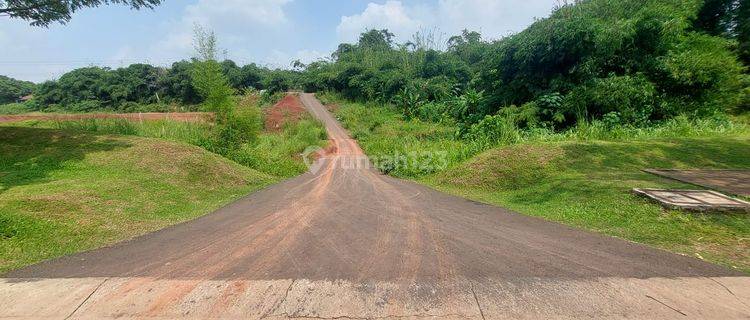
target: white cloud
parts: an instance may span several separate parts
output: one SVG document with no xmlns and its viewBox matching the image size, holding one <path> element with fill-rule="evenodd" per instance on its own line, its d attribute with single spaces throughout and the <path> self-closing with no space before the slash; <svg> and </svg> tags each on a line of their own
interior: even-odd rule
<svg viewBox="0 0 750 320">
<path fill-rule="evenodd" d="M 361 32 L 374 28 L 386 28 L 395 33 L 399 41 L 409 40 L 415 32 L 422 30 L 432 30 L 437 32 L 438 38 L 441 33 L 449 36 L 457 34 L 463 29 L 481 31 L 485 39 L 496 39 L 514 32 L 519 32 L 532 23 L 535 17 L 547 16 L 554 5 L 554 0 L 438 0 L 436 4 L 430 5 L 406 5 L 399 1 L 389 0 L 383 4 L 369 3 L 364 11 L 358 14 L 347 16 L 343 16 L 336 30 L 340 41 L 355 42 Z"/>
<path fill-rule="evenodd" d="M 412 12 L 399 1 L 388 1 L 384 4 L 369 3 L 366 8 L 362 13 L 349 16 L 343 16 L 336 30 L 338 36 L 340 41 L 349 42 L 355 42 L 358 38 L 359 34 L 371 28 L 379 29 L 386 28 L 400 37 L 409 36 L 417 31 L 422 27 L 424 23 L 418 19 L 414 13 Z"/>
<path fill-rule="evenodd" d="M 185 8 L 181 19 L 168 24 L 169 31 L 163 40 L 152 46 L 152 55 L 162 60 L 188 57 L 192 52 L 193 29 L 196 23 L 215 31 L 220 42 L 219 46 L 223 49 L 228 49 L 231 54 L 232 49 L 247 45 L 247 41 L 254 37 L 259 38 L 266 34 L 282 30 L 290 23 L 282 7 L 293 0 L 198 0 L 196 4 L 189 5 Z"/>
<path fill-rule="evenodd" d="M 302 49 L 296 52 L 297 53 L 292 54 L 279 50 L 272 50 L 268 60 L 266 61 L 259 61 L 261 64 L 276 68 L 283 68 L 287 69 L 291 68 L 291 63 L 296 60 L 298 60 L 305 64 L 327 58 L 330 54 L 315 50 Z"/>
<path fill-rule="evenodd" d="M 197 4 L 186 6 L 184 19 L 192 24 L 194 22 L 211 25 L 221 25 L 232 24 L 241 25 L 254 24 L 268 26 L 273 26 L 277 24 L 282 24 L 287 22 L 287 17 L 281 7 L 292 0 L 199 0 Z"/>
<path fill-rule="evenodd" d="M 543 17 L 548 15 L 554 5 L 554 1 L 548 0 L 501 1 L 495 0 L 439 0 L 437 14 L 440 27 L 451 34 L 456 34 L 463 28 L 479 31 L 487 38 L 498 38 L 502 36 L 521 31 L 533 22 L 535 17 Z"/>
</svg>

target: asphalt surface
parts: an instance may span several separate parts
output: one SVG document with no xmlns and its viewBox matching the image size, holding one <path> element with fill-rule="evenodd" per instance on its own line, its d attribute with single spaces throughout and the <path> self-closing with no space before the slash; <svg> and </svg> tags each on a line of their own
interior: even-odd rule
<svg viewBox="0 0 750 320">
<path fill-rule="evenodd" d="M 372 168 L 358 145 L 312 94 L 300 96 L 308 111 L 324 123 L 334 146 L 332 153 L 318 160 L 309 173 L 256 192 L 209 215 L 111 246 L 41 263 L 5 274 L 6 298 L 0 292 L 0 304 L 32 296 L 42 300 L 6 314 L 26 316 L 40 313 L 40 307 L 61 304 L 50 314 L 80 317 L 238 316 L 275 317 L 412 317 L 433 316 L 483 318 L 560 316 L 575 317 L 664 317 L 681 316 L 735 318 L 750 317 L 750 281 L 741 273 L 700 260 L 514 213 L 508 210 L 447 195 L 417 184 L 381 175 Z M 203 300 L 195 297 L 205 297 L 212 307 L 195 309 Z M 214 313 L 196 313 L 210 308 Z"/>
</svg>

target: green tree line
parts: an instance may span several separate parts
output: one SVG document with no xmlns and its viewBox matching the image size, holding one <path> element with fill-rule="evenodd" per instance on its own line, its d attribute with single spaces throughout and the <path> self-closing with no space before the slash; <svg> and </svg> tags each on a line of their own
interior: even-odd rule
<svg viewBox="0 0 750 320">
<path fill-rule="evenodd" d="M 750 0 L 589 0 L 559 7 L 547 18 L 538 20 L 522 32 L 494 41 L 484 41 L 479 33 L 468 31 L 448 39 L 446 51 L 431 41 L 433 37 L 417 34 L 413 41 L 396 45 L 389 30 L 371 30 L 363 34 L 356 44 L 341 44 L 329 61 L 311 63 L 302 75 L 301 86 L 308 90 L 331 90 L 355 100 L 376 100 L 400 107 L 405 115 L 432 119 L 449 118 L 456 120 L 466 129 L 489 117 L 488 121 L 511 121 L 522 127 L 567 128 L 581 121 L 602 120 L 615 124 L 643 126 L 680 115 L 703 117 L 729 112 L 750 111 L 750 81 L 747 74 L 748 9 Z"/>
<path fill-rule="evenodd" d="M 707 117 L 730 112 L 750 111 L 750 79 L 748 75 L 750 26 L 750 0 L 585 0 L 556 8 L 548 18 L 540 19 L 519 33 L 492 41 L 483 40 L 481 33 L 466 30 L 441 44 L 433 32 L 419 32 L 405 43 L 396 43 L 395 35 L 387 30 L 370 30 L 362 34 L 356 43 L 341 43 L 329 59 L 303 64 L 295 61 L 293 70 L 273 70 L 252 64 L 240 66 L 229 60 L 217 63 L 233 90 L 264 89 L 273 92 L 295 89 L 336 92 L 351 100 L 380 102 L 400 108 L 405 116 L 437 121 L 449 119 L 468 133 L 472 126 L 493 127 L 504 121 L 522 128 L 540 127 L 556 130 L 568 128 L 582 121 L 603 121 L 613 124 L 644 126 L 678 116 Z M 139 64 L 117 69 L 92 67 L 73 70 L 56 80 L 40 84 L 34 89 L 35 103 L 41 110 L 50 107 L 74 111 L 105 109 L 132 111 L 141 104 L 164 103 L 199 104 L 206 98 L 197 91 L 191 76 L 198 60 L 178 61 L 168 68 Z"/>
<path fill-rule="evenodd" d="M 21 81 L 6 77 L 0 77 L 0 103 L 13 102 L 22 96 L 33 92 L 34 100 L 31 104 L 32 109 L 39 110 L 48 109 L 81 112 L 100 110 L 110 110 L 127 112 L 136 111 L 144 105 L 172 103 L 186 105 L 193 105 L 202 103 L 204 99 L 196 89 L 191 76 L 194 69 L 201 64 L 197 58 L 173 63 L 171 67 L 166 68 L 143 64 L 133 64 L 127 67 L 114 69 L 102 67 L 91 67 L 79 68 L 66 73 L 56 80 L 48 81 L 35 85 L 29 82 Z M 272 70 L 252 63 L 241 67 L 231 60 L 223 60 L 217 64 L 233 89 L 242 90 L 251 88 L 256 90 L 269 89 L 275 92 L 291 89 L 294 70 Z"/>
</svg>

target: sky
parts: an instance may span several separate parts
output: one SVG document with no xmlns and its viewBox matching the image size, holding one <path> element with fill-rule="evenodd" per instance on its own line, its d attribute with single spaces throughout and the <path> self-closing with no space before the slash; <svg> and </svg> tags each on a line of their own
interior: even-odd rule
<svg viewBox="0 0 750 320">
<path fill-rule="evenodd" d="M 47 28 L 30 26 L 27 21 L 0 16 L 0 74 L 23 80 L 39 82 L 58 78 L 66 72 L 79 67 L 96 66 L 116 68 L 136 63 L 169 66 L 172 62 L 192 57 L 194 53 L 192 42 L 193 26 L 197 23 L 216 32 L 222 54 L 220 58 L 229 58 L 241 65 L 253 62 L 270 67 L 288 68 L 293 60 L 299 60 L 305 63 L 327 57 L 341 42 L 355 42 L 361 32 L 371 28 L 386 28 L 396 34 L 396 42 L 407 42 L 417 31 L 430 31 L 441 43 L 464 29 L 480 31 L 485 39 L 497 39 L 522 30 L 536 19 L 548 16 L 557 1 L 553 0 L 325 0 L 166 0 L 153 10 L 134 11 L 122 6 L 114 5 L 83 9 L 77 12 L 68 24 L 52 24 Z"/>
</svg>

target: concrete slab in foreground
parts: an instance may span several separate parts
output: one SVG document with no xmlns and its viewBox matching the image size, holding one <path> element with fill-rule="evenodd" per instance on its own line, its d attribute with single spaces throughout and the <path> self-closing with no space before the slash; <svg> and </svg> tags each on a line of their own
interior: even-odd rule
<svg viewBox="0 0 750 320">
<path fill-rule="evenodd" d="M 730 197 L 715 191 L 707 190 L 686 190 L 664 189 L 645 189 L 634 188 L 633 192 L 651 199 L 661 204 L 662 206 L 673 209 L 679 209 L 699 211 L 750 211 L 750 203 L 742 200 Z"/>
<path fill-rule="evenodd" d="M 716 190 L 730 194 L 750 197 L 750 170 L 746 169 L 697 169 L 689 170 L 667 169 L 644 169 L 645 172 L 688 183 Z"/>
<path fill-rule="evenodd" d="M 4 279 L 0 281 L 0 318 L 36 319 L 40 318 L 69 319 L 138 318 L 235 318 L 252 319 L 315 318 L 329 319 L 338 318 L 447 318 L 454 319 L 627 318 L 669 319 L 682 318 L 719 319 L 750 319 L 750 277 L 698 278 L 652 278 L 648 279 L 620 278 L 555 279 L 531 278 L 508 280 L 499 279 L 461 280 L 425 283 L 286 280 L 214 280 L 127 278 L 27 279 Z"/>
</svg>

